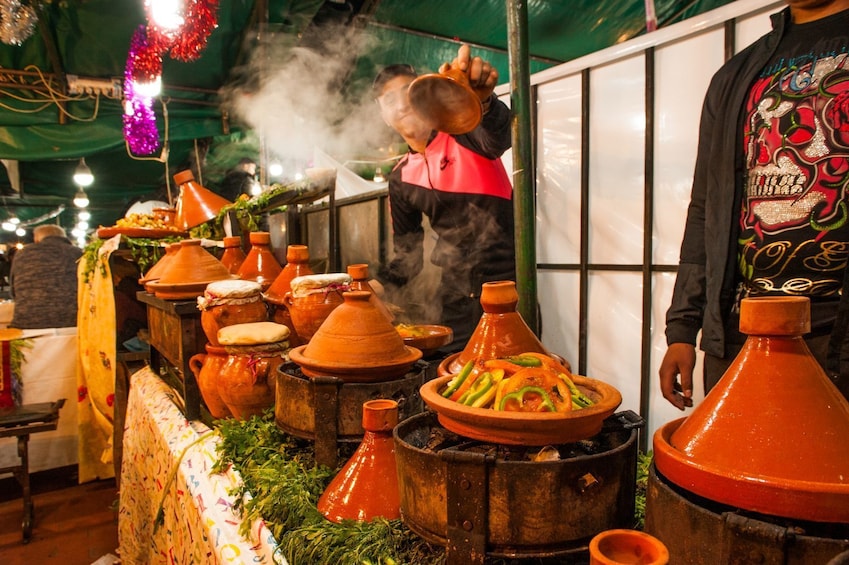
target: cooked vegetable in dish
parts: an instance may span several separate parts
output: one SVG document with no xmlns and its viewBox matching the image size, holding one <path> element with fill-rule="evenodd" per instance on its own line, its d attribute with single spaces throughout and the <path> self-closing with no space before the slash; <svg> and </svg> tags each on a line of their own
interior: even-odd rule
<svg viewBox="0 0 849 565">
<path fill-rule="evenodd" d="M 539 353 L 529 352 L 520 355 L 494 359 L 475 359 L 468 361 L 461 371 L 451 379 L 441 393 L 444 397 L 470 407 L 491 409 L 504 411 L 541 412 L 567 412 L 584 408 L 593 405 L 594 401 L 575 384 L 571 374 L 557 359 Z"/>
</svg>

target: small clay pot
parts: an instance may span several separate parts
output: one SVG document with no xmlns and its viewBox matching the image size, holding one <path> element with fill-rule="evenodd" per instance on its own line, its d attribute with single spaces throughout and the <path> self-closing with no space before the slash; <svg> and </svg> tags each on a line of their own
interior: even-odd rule
<svg viewBox="0 0 849 565">
<path fill-rule="evenodd" d="M 195 376 L 199 390 L 206 406 L 213 418 L 220 419 L 232 417 L 232 413 L 222 399 L 218 389 L 218 377 L 227 361 L 228 355 L 225 348 L 207 344 L 205 353 L 199 353 L 191 357 L 189 361 L 189 366 Z"/>
<path fill-rule="evenodd" d="M 442 72 L 422 75 L 414 80 L 410 85 L 408 93 L 411 108 L 433 129 L 455 135 L 465 134 L 475 129 L 481 121 L 483 113 L 481 98 L 470 86 L 467 75 L 458 68 L 447 65 Z"/>
<path fill-rule="evenodd" d="M 615 529 L 602 532 L 593 537 L 589 545 L 590 565 L 620 565 L 629 564 L 652 565 L 666 565 L 669 560 L 669 552 L 665 545 L 655 537 L 641 531 L 625 529 Z"/>
<path fill-rule="evenodd" d="M 244 261 L 246 256 L 241 247 L 241 237 L 237 236 L 228 236 L 223 238 L 224 250 L 220 260 L 231 274 L 237 275 L 239 269 Z"/>
<path fill-rule="evenodd" d="M 153 217 L 161 221 L 167 226 L 174 226 L 176 217 L 176 208 L 153 208 L 152 213 Z"/>
<path fill-rule="evenodd" d="M 292 323 L 300 339 L 307 342 L 311 339 L 334 309 L 343 303 L 343 293 L 349 289 L 351 278 L 346 274 L 331 274 L 327 275 L 308 275 L 292 279 L 292 290 L 286 293 L 283 301 L 290 314 Z"/>
<path fill-rule="evenodd" d="M 218 339 L 218 332 L 221 328 L 237 324 L 267 321 L 267 308 L 262 298 L 260 284 L 252 281 L 235 280 L 216 281 L 207 285 L 204 295 L 198 298 L 198 307 L 201 311 L 201 322 L 202 328 L 210 344 L 217 346 L 221 345 Z"/>
</svg>

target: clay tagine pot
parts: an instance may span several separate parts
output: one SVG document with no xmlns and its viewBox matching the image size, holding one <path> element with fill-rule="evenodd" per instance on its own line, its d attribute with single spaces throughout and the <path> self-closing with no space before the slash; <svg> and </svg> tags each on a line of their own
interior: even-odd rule
<svg viewBox="0 0 849 565">
<path fill-rule="evenodd" d="M 298 335 L 289 311 L 285 304 L 285 295 L 291 291 L 291 281 L 296 278 L 314 274 L 309 264 L 309 251 L 306 245 L 291 244 L 287 247 L 286 264 L 264 295 L 266 302 L 272 305 L 272 319 L 276 322 L 286 325 L 290 330 L 290 345 L 294 347 L 306 343 L 307 340 Z"/>
<path fill-rule="evenodd" d="M 469 360 L 479 358 L 490 359 L 520 354 L 526 352 L 549 353 L 521 316 L 517 309 L 519 298 L 515 281 L 497 281 L 483 283 L 480 300 L 483 310 L 483 314 L 463 351 L 443 359 L 438 368 L 438 375 L 443 376 L 458 373 Z"/>
<path fill-rule="evenodd" d="M 244 261 L 246 256 L 241 247 L 241 237 L 237 236 L 224 236 L 223 243 L 224 250 L 220 259 L 231 274 L 237 275 L 239 269 Z"/>
<path fill-rule="evenodd" d="M 335 376 L 347 382 L 378 382 L 400 377 L 407 373 L 422 356 L 421 351 L 405 345 L 399 333 L 370 300 L 371 293 L 361 291 L 344 292 L 344 302 L 331 312 L 307 345 L 294 348 L 290 351 L 290 359 L 301 367 L 303 374 L 309 377 L 324 376 Z"/>
<path fill-rule="evenodd" d="M 244 280 L 251 280 L 260 283 L 263 291 L 267 290 L 283 269 L 270 249 L 270 232 L 251 232 L 249 236 L 251 247 L 244 261 L 237 272 L 238 277 Z"/>
<path fill-rule="evenodd" d="M 483 112 L 481 98 L 470 86 L 466 74 L 459 69 L 446 64 L 440 73 L 424 74 L 411 82 L 408 93 L 410 105 L 417 114 L 433 129 L 455 135 L 465 134 L 475 129 L 482 119 Z"/>
<path fill-rule="evenodd" d="M 317 509 L 330 521 L 339 523 L 343 520 L 370 521 L 376 518 L 400 519 L 400 498 L 395 455 L 395 445 L 392 433 L 398 422 L 398 405 L 396 401 L 387 399 L 376 399 L 363 403 L 362 427 L 365 431 L 363 440 L 353 455 L 329 484 L 317 503 Z"/>
<path fill-rule="evenodd" d="M 232 279 L 213 282 L 207 286 L 202 296 L 197 298 L 198 308 L 201 312 L 201 326 L 210 344 L 220 346 L 217 336 L 220 329 L 231 325 L 255 322 L 262 322 L 267 320 L 267 308 L 261 296 L 261 286 L 258 282 Z"/>
<path fill-rule="evenodd" d="M 821 522 L 849 523 L 849 404 L 813 357 L 802 336 L 810 330 L 810 305 L 806 297 L 758 297 L 741 300 L 740 331 L 748 335 L 743 348 L 718 383 L 688 417 L 669 422 L 655 433 L 653 441 L 656 468 L 671 482 L 702 497 L 732 506 L 768 515 Z"/>
<path fill-rule="evenodd" d="M 387 318 L 390 322 L 394 321 L 395 317 L 389 310 L 387 306 L 375 292 L 369 281 L 369 271 L 368 264 L 363 263 L 348 265 L 347 272 L 352 277 L 351 290 L 366 291 L 370 292 L 372 295 L 370 299 L 374 304 Z"/>
<path fill-rule="evenodd" d="M 157 297 L 168 300 L 174 300 L 195 298 L 201 295 L 208 284 L 215 281 L 229 279 L 233 277 L 218 259 L 201 247 L 201 239 L 188 239 L 180 242 L 180 247 L 166 266 L 159 279 L 151 282 L 146 285 Z"/>
<path fill-rule="evenodd" d="M 180 248 L 180 243 L 173 243 L 165 246 L 165 254 L 161 256 L 159 260 L 138 280 L 139 284 L 146 287 L 147 283 L 158 280 L 166 269 L 173 256 Z"/>
<path fill-rule="evenodd" d="M 199 184 L 195 179 L 191 170 L 184 170 L 174 175 L 174 181 L 179 186 L 180 190 L 176 208 L 175 227 L 185 230 L 195 227 L 216 217 L 222 208 L 232 203 Z"/>
<path fill-rule="evenodd" d="M 602 532 L 593 537 L 589 545 L 590 565 L 615 565 L 630 564 L 653 565 L 667 565 L 669 558 L 669 551 L 663 543 L 653 536 L 641 531 L 625 529 L 615 529 Z"/>
<path fill-rule="evenodd" d="M 300 340 L 308 342 L 333 310 L 343 303 L 343 293 L 350 290 L 351 277 L 345 273 L 328 273 L 330 274 L 308 275 L 294 278 L 291 282 L 291 291 L 284 295 L 284 305 L 288 310 L 293 324 Z"/>
</svg>

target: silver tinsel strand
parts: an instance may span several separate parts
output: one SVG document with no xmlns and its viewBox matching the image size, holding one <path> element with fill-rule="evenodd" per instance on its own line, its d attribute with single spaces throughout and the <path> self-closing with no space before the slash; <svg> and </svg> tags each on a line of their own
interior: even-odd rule
<svg viewBox="0 0 849 565">
<path fill-rule="evenodd" d="M 35 9 L 28 5 L 24 4 L 19 0 L 0 0 L 0 41 L 10 45 L 20 45 L 33 34 L 37 19 L 37 15 Z"/>
</svg>

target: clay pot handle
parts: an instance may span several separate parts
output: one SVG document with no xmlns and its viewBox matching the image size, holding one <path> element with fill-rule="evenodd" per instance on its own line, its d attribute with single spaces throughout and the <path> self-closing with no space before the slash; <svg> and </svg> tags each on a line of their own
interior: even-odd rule
<svg viewBox="0 0 849 565">
<path fill-rule="evenodd" d="M 189 361 L 189 367 L 197 379 L 199 374 L 206 359 L 207 355 L 206 353 L 198 353 L 191 357 Z"/>
<path fill-rule="evenodd" d="M 287 291 L 284 296 L 283 298 L 283 302 L 287 309 L 291 309 L 294 303 L 294 299 L 292 295 L 291 291 Z"/>
</svg>

